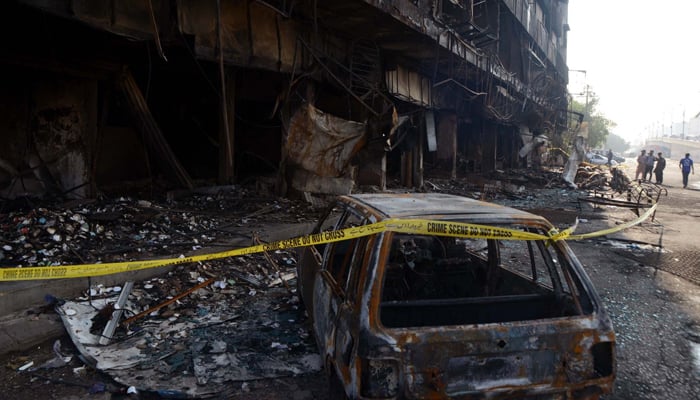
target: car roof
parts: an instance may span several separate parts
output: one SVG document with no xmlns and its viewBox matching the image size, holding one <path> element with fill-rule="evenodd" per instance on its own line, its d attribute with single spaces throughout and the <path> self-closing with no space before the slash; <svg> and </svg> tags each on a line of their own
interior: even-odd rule
<svg viewBox="0 0 700 400">
<path fill-rule="evenodd" d="M 476 217 L 476 219 L 486 219 L 494 221 L 527 220 L 532 222 L 537 221 L 550 225 L 543 217 L 513 208 L 476 200 L 461 196 L 438 193 L 406 193 L 402 194 L 388 193 L 380 194 L 359 194 L 340 196 L 348 201 L 360 203 L 366 207 L 373 209 L 376 213 L 388 218 L 423 218 L 429 216 L 433 219 L 453 219 L 457 217 Z"/>
</svg>

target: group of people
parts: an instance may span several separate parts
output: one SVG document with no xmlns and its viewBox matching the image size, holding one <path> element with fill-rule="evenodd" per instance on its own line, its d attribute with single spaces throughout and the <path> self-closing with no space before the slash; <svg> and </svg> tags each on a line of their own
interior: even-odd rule
<svg viewBox="0 0 700 400">
<path fill-rule="evenodd" d="M 663 172 L 666 166 L 666 160 L 660 151 L 655 154 L 651 149 L 647 154 L 647 150 L 641 150 L 641 154 L 637 158 L 637 167 L 635 176 L 635 180 L 639 180 L 641 174 L 641 181 L 651 181 L 653 172 L 655 176 L 655 184 L 663 184 Z M 688 184 L 688 177 L 691 172 L 694 174 L 693 160 L 690 158 L 690 154 L 686 153 L 684 158 L 680 160 L 679 164 L 683 177 L 683 188 L 686 188 Z"/>
<path fill-rule="evenodd" d="M 635 176 L 635 180 L 639 180 L 641 174 L 641 181 L 651 181 L 652 177 L 652 172 L 655 176 L 655 184 L 663 184 L 663 172 L 666 166 L 666 160 L 661 152 L 658 152 L 655 156 L 654 151 L 650 150 L 647 154 L 646 150 L 641 150 L 641 154 L 637 158 L 637 167 Z"/>
</svg>

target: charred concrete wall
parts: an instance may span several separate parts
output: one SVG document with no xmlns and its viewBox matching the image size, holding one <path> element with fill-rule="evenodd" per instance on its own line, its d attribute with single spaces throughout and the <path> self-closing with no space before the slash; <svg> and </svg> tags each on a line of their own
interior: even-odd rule
<svg viewBox="0 0 700 400">
<path fill-rule="evenodd" d="M 15 69 L 4 69 L 3 76 L 13 77 L 3 85 L 5 89 L 0 94 L 3 113 L 2 126 L 4 144 L 0 148 L 0 158 L 7 167 L 3 170 L 3 195 L 11 197 L 25 193 L 44 193 L 73 192 L 81 196 L 87 192 L 90 163 L 90 147 L 94 144 L 96 125 L 97 83 L 93 80 L 47 74 L 37 76 Z"/>
<path fill-rule="evenodd" d="M 279 192 L 294 188 L 327 192 L 350 190 L 358 184 L 386 185 L 387 174 L 396 174 L 403 186 L 420 187 L 424 172 L 452 175 L 518 166 L 519 126 L 525 125 L 534 134 L 557 134 L 564 128 L 559 110 L 566 110 L 566 3 L 555 1 L 392 0 L 388 1 L 205 1 L 183 0 L 68 1 L 24 0 L 4 6 L 2 35 L 15 38 L 0 66 L 5 70 L 20 71 L 31 85 L 14 85 L 0 96 L 0 102 L 13 105 L 0 112 L 1 140 L 8 142 L 1 157 L 4 183 L 28 168 L 43 188 L 56 184 L 58 192 L 88 195 L 119 181 L 165 178 L 173 188 L 216 181 L 223 183 L 269 175 L 276 178 Z M 319 157 L 337 157 L 334 170 L 299 161 L 307 149 L 334 126 L 290 132 L 295 114 L 316 109 L 329 125 L 362 125 L 361 139 L 314 150 Z M 61 156 L 45 168 L 55 182 L 41 178 L 21 156 L 18 147 Z M 0 79 L 11 83 L 10 73 Z"/>
</svg>

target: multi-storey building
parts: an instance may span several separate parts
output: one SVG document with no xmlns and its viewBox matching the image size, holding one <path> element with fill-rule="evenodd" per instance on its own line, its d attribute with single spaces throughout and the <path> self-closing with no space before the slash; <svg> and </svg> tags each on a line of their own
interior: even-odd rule
<svg viewBox="0 0 700 400">
<path fill-rule="evenodd" d="M 223 184 L 251 177 L 269 177 L 279 192 L 346 192 L 356 185 L 385 186 L 388 174 L 408 187 L 420 187 L 425 173 L 448 176 L 520 166 L 518 151 L 536 135 L 558 135 L 566 128 L 567 84 L 566 47 L 567 1 L 547 0 L 145 0 L 97 1 L 77 0 L 17 0 L 3 5 L 1 29 L 7 45 L 0 60 L 0 142 L 0 183 L 4 190 L 57 191 L 89 195 L 108 184 L 157 176 L 164 176 L 173 186 L 192 187 L 198 179 L 218 178 Z"/>
</svg>

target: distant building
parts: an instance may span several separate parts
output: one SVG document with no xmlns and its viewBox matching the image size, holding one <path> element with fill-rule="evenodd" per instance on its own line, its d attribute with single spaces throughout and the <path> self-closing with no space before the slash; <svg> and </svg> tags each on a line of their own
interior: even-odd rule
<svg viewBox="0 0 700 400">
<path fill-rule="evenodd" d="M 700 112 L 688 120 L 685 132 L 685 138 L 691 140 L 696 140 L 700 139 Z"/>
</svg>

